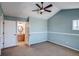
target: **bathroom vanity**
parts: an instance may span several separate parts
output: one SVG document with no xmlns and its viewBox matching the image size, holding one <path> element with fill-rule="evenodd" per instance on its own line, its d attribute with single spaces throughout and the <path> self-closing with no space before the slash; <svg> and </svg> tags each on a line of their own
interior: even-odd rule
<svg viewBox="0 0 79 59">
<path fill-rule="evenodd" d="M 25 34 L 18 34 L 18 41 L 25 41 Z"/>
</svg>

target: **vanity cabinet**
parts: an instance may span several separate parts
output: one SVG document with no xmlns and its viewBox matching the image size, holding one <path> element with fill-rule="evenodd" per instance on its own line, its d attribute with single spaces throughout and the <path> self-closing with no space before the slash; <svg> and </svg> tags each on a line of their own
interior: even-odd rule
<svg viewBox="0 0 79 59">
<path fill-rule="evenodd" d="M 25 34 L 19 34 L 18 37 L 18 41 L 25 41 Z"/>
</svg>

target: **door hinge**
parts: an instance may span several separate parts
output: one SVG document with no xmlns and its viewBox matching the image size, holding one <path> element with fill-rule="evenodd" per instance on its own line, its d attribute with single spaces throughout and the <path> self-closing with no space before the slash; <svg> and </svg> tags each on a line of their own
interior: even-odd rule
<svg viewBox="0 0 79 59">
<path fill-rule="evenodd" d="M 4 21 L 3 24 L 5 24 Z"/>
<path fill-rule="evenodd" d="M 4 35 L 4 32 L 3 33 Z"/>
</svg>

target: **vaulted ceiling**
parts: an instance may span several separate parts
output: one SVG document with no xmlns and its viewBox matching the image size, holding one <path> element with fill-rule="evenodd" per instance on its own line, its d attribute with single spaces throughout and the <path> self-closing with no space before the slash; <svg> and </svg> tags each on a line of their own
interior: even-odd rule
<svg viewBox="0 0 79 59">
<path fill-rule="evenodd" d="M 50 13 L 46 12 L 45 11 L 42 15 L 36 12 L 31 11 L 38 8 L 35 4 L 37 3 L 40 4 L 39 2 L 2 2 L 1 4 L 3 11 L 4 15 L 13 16 L 18 17 L 22 17 L 26 18 L 27 16 L 34 17 L 42 19 L 46 19 L 47 20 L 48 19 L 58 12 L 59 10 L 64 9 L 68 9 L 79 8 L 79 2 L 46 2 L 45 1 L 44 6 L 50 5 L 48 4 L 53 4 L 53 7 L 51 7 L 48 9 L 53 11 Z"/>
</svg>

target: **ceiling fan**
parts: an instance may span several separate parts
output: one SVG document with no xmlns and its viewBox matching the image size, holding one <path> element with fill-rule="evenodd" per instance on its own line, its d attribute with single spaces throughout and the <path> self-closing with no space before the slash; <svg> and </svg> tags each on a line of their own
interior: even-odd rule
<svg viewBox="0 0 79 59">
<path fill-rule="evenodd" d="M 39 11 L 41 15 L 45 10 L 47 12 L 51 12 L 51 10 L 47 10 L 47 8 L 49 8 L 53 6 L 54 5 L 50 4 L 49 5 L 45 7 L 43 6 L 44 2 L 41 2 L 41 6 L 38 4 L 35 5 L 39 8 L 35 10 L 31 10 L 34 11 Z"/>
</svg>

